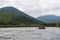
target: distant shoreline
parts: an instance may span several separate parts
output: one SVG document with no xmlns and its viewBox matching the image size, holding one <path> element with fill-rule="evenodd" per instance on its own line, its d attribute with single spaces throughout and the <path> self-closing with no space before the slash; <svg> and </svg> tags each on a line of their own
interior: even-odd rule
<svg viewBox="0 0 60 40">
<path fill-rule="evenodd" d="M 43 27 L 41 26 L 7 26 L 3 25 L 1 26 L 0 24 L 0 28 L 11 28 L 22 27 Z M 45 25 L 44 27 L 46 27 Z"/>
<path fill-rule="evenodd" d="M 0 28 L 5 28 L 16 27 L 40 27 L 38 26 L 0 26 Z"/>
</svg>

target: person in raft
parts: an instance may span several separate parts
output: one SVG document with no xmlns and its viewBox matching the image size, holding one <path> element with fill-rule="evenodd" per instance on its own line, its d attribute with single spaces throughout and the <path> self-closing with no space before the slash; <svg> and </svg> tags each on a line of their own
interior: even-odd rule
<svg viewBox="0 0 60 40">
<path fill-rule="evenodd" d="M 40 26 L 39 29 L 46 29 L 44 26 Z"/>
</svg>

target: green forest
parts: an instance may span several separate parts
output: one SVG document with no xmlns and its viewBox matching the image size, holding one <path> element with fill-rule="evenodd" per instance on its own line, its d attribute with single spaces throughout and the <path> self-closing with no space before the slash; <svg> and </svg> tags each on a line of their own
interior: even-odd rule
<svg viewBox="0 0 60 40">
<path fill-rule="evenodd" d="M 56 27 L 60 27 L 60 20 L 58 20 L 56 26 Z"/>
<path fill-rule="evenodd" d="M 41 25 L 35 22 L 36 21 L 31 20 L 26 17 L 19 14 L 15 14 L 4 12 L 0 12 L 0 26 L 15 26 L 13 25 L 18 26 L 36 26 Z"/>
<path fill-rule="evenodd" d="M 35 21 L 31 20 L 26 17 L 19 14 L 15 14 L 4 12 L 0 12 L 0 26 L 49 26 L 47 27 L 52 26 L 60 27 L 60 20 L 57 21 L 57 23 L 50 23 L 46 24 L 36 23 Z"/>
</svg>

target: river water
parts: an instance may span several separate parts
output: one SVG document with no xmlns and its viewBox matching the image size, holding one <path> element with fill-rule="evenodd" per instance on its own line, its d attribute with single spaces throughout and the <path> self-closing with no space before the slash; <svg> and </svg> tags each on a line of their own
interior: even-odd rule
<svg viewBox="0 0 60 40">
<path fill-rule="evenodd" d="M 18 27 L 16 28 L 0 28 L 0 40 L 60 40 L 60 28 L 47 27 L 46 29 L 38 29 L 38 27 Z"/>
</svg>

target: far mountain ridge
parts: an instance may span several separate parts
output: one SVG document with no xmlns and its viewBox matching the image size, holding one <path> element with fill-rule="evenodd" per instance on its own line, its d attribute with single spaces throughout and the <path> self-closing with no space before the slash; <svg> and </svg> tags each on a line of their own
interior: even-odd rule
<svg viewBox="0 0 60 40">
<path fill-rule="evenodd" d="M 44 15 L 46 16 L 41 16 L 37 18 L 37 19 L 42 21 L 46 23 L 56 23 L 59 19 L 60 21 L 60 16 L 50 15 Z"/>
</svg>

